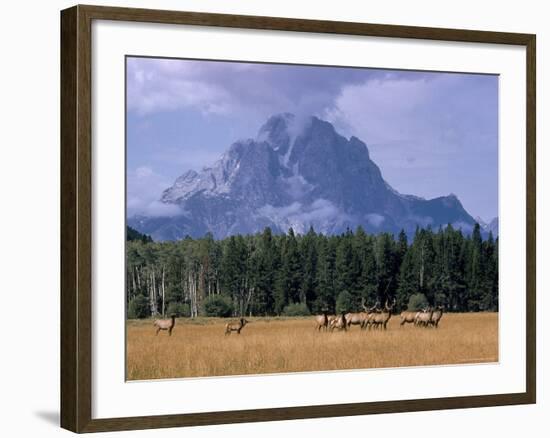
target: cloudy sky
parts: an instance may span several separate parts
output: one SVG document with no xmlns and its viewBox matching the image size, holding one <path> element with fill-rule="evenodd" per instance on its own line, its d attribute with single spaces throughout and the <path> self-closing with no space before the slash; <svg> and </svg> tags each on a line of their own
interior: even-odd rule
<svg viewBox="0 0 550 438">
<path fill-rule="evenodd" d="M 161 192 L 172 184 L 175 179 L 189 169 L 199 170 L 215 161 L 236 139 L 255 138 L 260 127 L 270 115 L 282 112 L 317 116 L 333 123 L 343 136 L 355 135 L 366 143 L 373 159 L 380 166 L 384 179 L 400 192 L 429 198 L 455 193 L 468 212 L 487 221 L 498 215 L 498 77 L 489 75 L 421 72 L 368 69 L 143 58 L 127 58 L 127 149 L 128 213 L 162 213 L 158 200 Z"/>
</svg>

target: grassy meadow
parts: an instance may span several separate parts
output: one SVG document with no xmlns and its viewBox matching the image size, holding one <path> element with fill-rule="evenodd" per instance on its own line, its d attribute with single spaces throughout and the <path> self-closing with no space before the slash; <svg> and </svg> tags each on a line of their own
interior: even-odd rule
<svg viewBox="0 0 550 438">
<path fill-rule="evenodd" d="M 346 332 L 317 332 L 313 318 L 247 318 L 250 323 L 243 328 L 241 334 L 224 335 L 224 326 L 231 319 L 213 318 L 178 318 L 171 337 L 163 330 L 156 336 L 152 320 L 127 320 L 127 380 L 133 380 L 293 372 L 455 364 L 498 362 L 498 313 L 465 313 L 460 314 L 444 314 L 438 329 L 414 327 L 411 323 L 400 328 L 399 316 L 393 315 L 386 330 L 362 330 L 357 326 L 353 326 Z"/>
</svg>

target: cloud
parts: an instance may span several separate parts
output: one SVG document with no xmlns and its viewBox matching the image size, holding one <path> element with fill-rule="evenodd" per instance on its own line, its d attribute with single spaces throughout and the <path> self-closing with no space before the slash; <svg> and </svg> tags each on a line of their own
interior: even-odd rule
<svg viewBox="0 0 550 438">
<path fill-rule="evenodd" d="M 207 166 L 211 165 L 222 158 L 222 154 L 216 151 L 212 151 L 203 147 L 197 146 L 179 147 L 164 146 L 166 147 L 157 147 L 152 154 L 152 159 L 159 164 L 169 162 L 176 165 L 182 169 L 192 169 L 198 171 Z"/>
<path fill-rule="evenodd" d="M 158 201 L 153 201 L 146 205 L 142 212 L 143 216 L 154 217 L 169 217 L 182 215 L 183 211 L 175 204 L 168 204 Z"/>
<path fill-rule="evenodd" d="M 469 75 L 425 73 L 421 75 L 399 75 L 373 79 L 360 84 L 348 84 L 342 87 L 340 95 L 336 98 L 334 107 L 326 112 L 326 117 L 340 129 L 363 140 L 381 156 L 391 155 L 391 161 L 399 166 L 416 164 L 421 166 L 427 157 L 433 163 L 447 163 L 450 155 L 464 152 L 465 147 L 475 140 L 479 143 L 477 147 L 494 148 L 497 130 L 496 78 L 485 75 Z"/>
<path fill-rule="evenodd" d="M 350 219 L 347 215 L 338 209 L 334 204 L 327 200 L 322 198 L 316 200 L 310 204 L 304 205 L 298 202 L 294 202 L 286 206 L 276 207 L 270 205 L 266 205 L 259 209 L 258 213 L 279 225 L 280 228 L 285 229 L 293 227 L 294 231 L 301 234 L 306 233 L 311 225 L 318 231 L 324 232 L 327 224 L 340 224 Z"/>
<path fill-rule="evenodd" d="M 151 217 L 168 216 L 173 216 L 182 214 L 181 210 L 177 205 L 169 204 L 165 204 L 159 201 L 159 197 L 163 190 L 167 188 L 170 184 L 160 175 L 155 173 L 153 169 L 147 166 L 141 166 L 132 171 L 128 171 L 127 176 L 127 198 L 126 202 L 127 212 L 127 217 L 131 217 L 135 215 L 142 215 Z"/>
<path fill-rule="evenodd" d="M 430 198 L 453 192 L 457 192 L 470 212 L 496 211 L 498 203 L 497 189 L 498 155 L 498 80 L 496 76 L 482 75 L 426 73 L 422 75 L 406 74 L 371 79 L 360 84 L 347 84 L 343 86 L 340 95 L 336 98 L 334 107 L 326 111 L 326 118 L 347 135 L 355 135 L 366 143 L 373 159 L 381 168 L 385 179 L 400 192 L 415 194 Z"/>
<path fill-rule="evenodd" d="M 329 201 L 324 199 L 318 199 L 311 204 L 308 209 L 300 214 L 295 216 L 295 219 L 305 224 L 320 223 L 326 222 L 328 220 L 335 220 L 342 219 L 342 213 L 336 206 Z"/>
<path fill-rule="evenodd" d="M 226 114 L 231 110 L 230 97 L 223 88 L 211 83 L 206 83 L 190 78 L 167 75 L 162 70 L 158 71 L 152 70 L 146 71 L 138 69 L 130 71 L 128 78 L 128 109 L 142 115 L 159 111 L 168 111 L 180 108 L 191 107 L 195 108 L 206 114 Z"/>
<path fill-rule="evenodd" d="M 343 122 L 349 127 L 357 131 L 362 131 L 362 138 L 370 143 L 409 139 L 418 129 L 417 123 L 402 123 L 409 117 L 419 110 L 425 102 L 431 89 L 432 84 L 425 80 L 390 79 L 382 80 L 377 79 L 360 84 L 343 86 L 341 94 L 337 97 L 334 110 L 326 115 L 337 125 Z"/>
<path fill-rule="evenodd" d="M 373 213 L 371 214 L 366 214 L 365 218 L 369 224 L 375 227 L 379 227 L 383 223 L 385 219 L 383 215 Z"/>
<path fill-rule="evenodd" d="M 139 179 L 144 179 L 149 178 L 154 175 L 154 173 L 151 168 L 150 168 L 146 166 L 142 166 L 137 168 L 135 172 L 135 176 Z"/>
<path fill-rule="evenodd" d="M 299 213 L 302 207 L 301 203 L 297 202 L 294 202 L 286 206 L 280 207 L 275 207 L 268 204 L 262 207 L 258 211 L 259 213 L 273 219 L 282 219 L 286 218 L 291 215 Z"/>
<path fill-rule="evenodd" d="M 339 94 L 343 84 L 363 83 L 370 78 L 384 77 L 391 73 L 385 70 L 338 68 L 319 68 L 315 66 L 297 66 L 278 64 L 270 64 L 147 58 L 127 58 L 128 109 L 142 115 L 165 111 L 192 108 L 204 114 L 220 114 L 224 115 L 254 113 L 261 113 L 263 117 L 279 112 L 291 111 L 297 114 L 312 115 L 319 115 L 327 108 L 331 107 Z"/>
<path fill-rule="evenodd" d="M 156 146 L 150 153 L 144 146 L 133 163 L 154 164 L 159 171 L 177 173 L 211 164 L 228 145 L 239 138 L 255 136 L 255 132 L 268 117 L 276 113 L 293 112 L 299 120 L 305 116 L 316 115 L 333 123 L 338 131 L 347 136 L 355 135 L 367 144 L 372 158 L 380 167 L 386 180 L 400 192 L 416 194 L 428 198 L 456 191 L 468 211 L 487 216 L 496 216 L 498 184 L 496 163 L 498 151 L 498 80 L 497 76 L 374 69 L 303 66 L 249 63 L 145 58 L 127 58 L 127 91 L 129 119 L 137 127 L 150 123 L 149 138 L 136 134 L 136 142 Z M 289 181 L 289 191 L 299 193 L 306 188 L 298 179 Z"/>
</svg>

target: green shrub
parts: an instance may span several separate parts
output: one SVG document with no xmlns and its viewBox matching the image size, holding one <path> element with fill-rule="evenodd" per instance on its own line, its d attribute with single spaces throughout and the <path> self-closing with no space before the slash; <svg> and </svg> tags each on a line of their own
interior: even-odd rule
<svg viewBox="0 0 550 438">
<path fill-rule="evenodd" d="M 310 311 L 308 307 L 305 303 L 293 303 L 284 307 L 282 314 L 285 316 L 308 316 L 310 315 Z"/>
<path fill-rule="evenodd" d="M 232 311 L 232 304 L 231 299 L 225 296 L 221 295 L 213 295 L 204 299 L 203 304 L 203 309 L 205 316 L 216 317 L 227 317 L 231 315 Z"/>
<path fill-rule="evenodd" d="M 352 311 L 354 307 L 354 301 L 352 296 L 347 290 L 343 290 L 338 296 L 336 302 L 336 312 L 339 313 L 343 312 Z"/>
<path fill-rule="evenodd" d="M 128 304 L 127 315 L 127 319 L 142 319 L 148 317 L 150 312 L 148 299 L 142 295 L 137 295 L 136 297 L 130 300 Z"/>
<path fill-rule="evenodd" d="M 411 311 L 418 311 L 423 309 L 427 307 L 428 303 L 427 299 L 425 295 L 421 293 L 417 293 L 410 296 L 408 304 L 408 310 Z"/>
<path fill-rule="evenodd" d="M 166 315 L 169 316 L 174 315 L 178 317 L 189 317 L 190 315 L 190 307 L 187 303 L 171 302 L 170 302 L 168 306 L 166 311 Z"/>
</svg>

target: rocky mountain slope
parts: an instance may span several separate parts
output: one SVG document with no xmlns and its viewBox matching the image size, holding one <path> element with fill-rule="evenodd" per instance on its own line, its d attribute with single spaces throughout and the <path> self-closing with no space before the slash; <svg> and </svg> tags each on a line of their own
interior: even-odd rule
<svg viewBox="0 0 550 438">
<path fill-rule="evenodd" d="M 452 194 L 428 200 L 416 196 L 400 194 L 385 181 L 378 166 L 371 160 L 366 144 L 354 136 L 348 139 L 337 133 L 331 124 L 316 117 L 310 117 L 302 120 L 289 113 L 273 116 L 262 126 L 256 138 L 235 142 L 217 162 L 199 172 L 188 170 L 161 194 L 161 202 L 178 205 L 181 214 L 169 217 L 151 217 L 135 216 L 128 219 L 128 224 L 143 233 L 152 235 L 155 240 L 177 240 L 187 235 L 199 237 L 210 231 L 217 239 L 231 235 L 255 233 L 269 226 L 275 232 L 286 232 L 291 226 L 297 233 L 305 233 L 312 225 L 317 232 L 335 234 L 360 225 L 368 232 L 397 231 L 403 229 L 410 234 L 419 226 L 424 227 L 430 225 L 434 228 L 451 224 L 468 232 L 476 222 L 465 210 L 456 196 Z"/>
</svg>

